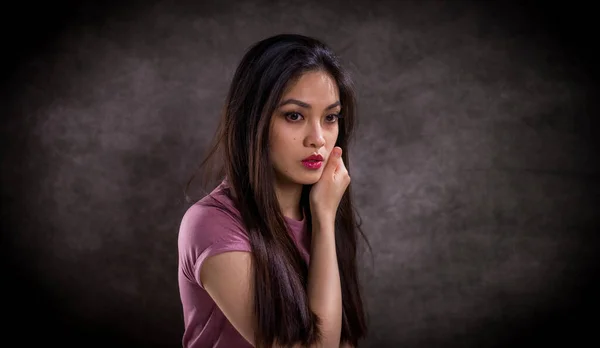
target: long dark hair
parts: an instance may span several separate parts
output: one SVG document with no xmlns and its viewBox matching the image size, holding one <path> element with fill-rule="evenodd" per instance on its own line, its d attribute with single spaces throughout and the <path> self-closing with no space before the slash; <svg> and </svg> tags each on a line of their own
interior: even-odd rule
<svg viewBox="0 0 600 348">
<path fill-rule="evenodd" d="M 275 175 L 268 151 L 269 127 L 271 117 L 286 87 L 295 81 L 304 73 L 311 71 L 322 71 L 331 75 L 338 85 L 343 118 L 339 119 L 339 134 L 335 145 L 343 149 L 343 161 L 351 174 L 348 147 L 354 128 L 356 104 L 353 83 L 336 56 L 323 42 L 314 38 L 292 34 L 281 34 L 257 42 L 247 50 L 234 75 L 226 100 L 219 125 L 209 152 L 199 168 L 211 163 L 211 169 L 204 172 L 203 188 L 209 180 L 209 175 L 225 176 L 234 195 L 233 200 L 248 231 L 253 254 L 254 273 L 255 345 L 259 347 L 270 347 L 275 343 L 289 345 L 300 342 L 306 346 L 320 339 L 319 318 L 310 310 L 307 292 L 308 267 L 288 233 L 285 220 L 280 210 L 274 189 Z M 343 311 L 341 341 L 358 346 L 358 341 L 367 335 L 367 325 L 357 268 L 357 230 L 371 247 L 355 218 L 350 184 L 340 202 L 335 221 L 335 238 L 342 292 Z M 311 185 L 304 185 L 300 202 L 310 232 L 312 228 L 311 212 L 308 198 Z M 187 194 L 195 173 L 186 184 L 185 195 L 188 202 L 196 201 Z M 221 156 L 215 156 L 221 150 Z"/>
</svg>

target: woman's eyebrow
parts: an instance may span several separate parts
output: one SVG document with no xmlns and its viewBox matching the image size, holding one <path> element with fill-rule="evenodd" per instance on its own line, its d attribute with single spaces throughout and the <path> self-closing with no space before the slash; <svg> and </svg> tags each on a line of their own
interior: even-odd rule
<svg viewBox="0 0 600 348">
<path fill-rule="evenodd" d="M 288 104 L 294 104 L 307 109 L 312 109 L 312 106 L 309 104 L 296 99 L 287 99 L 280 104 L 279 107 L 281 107 Z M 326 110 L 329 110 L 341 105 L 339 100 L 326 108 Z"/>
</svg>

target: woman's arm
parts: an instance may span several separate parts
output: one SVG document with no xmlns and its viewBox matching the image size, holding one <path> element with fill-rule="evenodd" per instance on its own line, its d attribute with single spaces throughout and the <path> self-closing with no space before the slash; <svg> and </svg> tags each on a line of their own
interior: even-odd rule
<svg viewBox="0 0 600 348">
<path fill-rule="evenodd" d="M 256 346 L 254 340 L 254 333 L 256 320 L 253 314 L 254 298 L 253 293 L 251 293 L 253 278 L 252 273 L 252 256 L 249 252 L 241 251 L 228 251 L 208 257 L 204 262 L 200 270 L 200 280 L 206 290 L 222 312 L 236 330 L 254 347 Z M 273 348 L 284 348 L 274 343 Z M 299 344 L 293 348 L 302 348 Z M 224 273 L 228 277 L 223 277 Z"/>
<path fill-rule="evenodd" d="M 309 267 L 307 290 L 310 308 L 320 317 L 321 321 L 322 340 L 310 348 L 339 348 L 340 344 L 342 309 L 340 279 L 335 248 L 334 219 L 315 220 L 313 226 L 311 248 L 311 261 Z M 200 280 L 208 293 L 235 329 L 251 344 L 255 347 L 254 336 L 255 324 L 256 320 L 253 314 L 254 298 L 251 292 L 253 279 L 252 272 L 253 267 L 251 253 L 242 251 L 230 251 L 208 257 L 204 262 L 200 270 Z"/>
<path fill-rule="evenodd" d="M 335 219 L 331 217 L 321 219 L 317 218 L 313 220 L 311 243 L 311 252 L 308 278 L 307 291 L 310 309 L 321 318 L 322 341 L 318 347 L 332 347 L 339 348 L 340 342 L 342 319 L 342 303 L 340 278 L 335 243 Z"/>
</svg>

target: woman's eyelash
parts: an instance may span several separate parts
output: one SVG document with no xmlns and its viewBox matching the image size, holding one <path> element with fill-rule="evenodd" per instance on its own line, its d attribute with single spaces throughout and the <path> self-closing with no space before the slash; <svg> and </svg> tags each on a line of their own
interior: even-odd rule
<svg viewBox="0 0 600 348">
<path fill-rule="evenodd" d="M 288 117 L 292 115 L 298 115 L 303 117 L 302 114 L 301 114 L 297 112 L 287 112 L 283 114 L 287 117 Z M 326 116 L 336 116 L 336 120 L 338 119 L 342 119 L 343 117 L 343 115 L 333 113 L 335 114 L 330 114 Z M 295 121 L 294 119 L 293 121 Z M 332 121 L 331 123 L 333 123 Z"/>
</svg>

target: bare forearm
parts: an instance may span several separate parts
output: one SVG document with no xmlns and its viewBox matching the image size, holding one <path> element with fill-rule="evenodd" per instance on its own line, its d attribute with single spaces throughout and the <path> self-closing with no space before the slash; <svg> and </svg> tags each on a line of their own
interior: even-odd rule
<svg viewBox="0 0 600 348">
<path fill-rule="evenodd" d="M 317 347 L 331 347 L 340 348 L 340 342 L 342 310 L 341 286 L 335 245 L 334 218 L 329 219 L 318 219 L 314 220 L 312 229 L 311 256 L 309 268 L 307 289 L 310 307 L 319 317 L 321 321 L 322 340 Z"/>
</svg>

